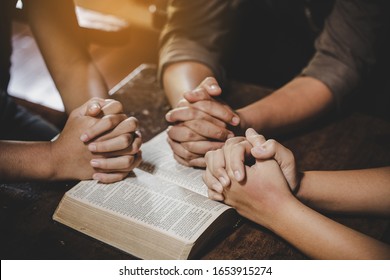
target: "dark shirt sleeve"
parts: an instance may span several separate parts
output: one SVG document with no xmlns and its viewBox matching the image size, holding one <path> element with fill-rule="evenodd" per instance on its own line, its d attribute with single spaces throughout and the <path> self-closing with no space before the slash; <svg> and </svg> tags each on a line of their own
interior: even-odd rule
<svg viewBox="0 0 390 280">
<path fill-rule="evenodd" d="M 5 0 L 0 2 L 0 89 L 6 91 L 7 91 L 8 84 L 10 79 L 11 56 L 12 50 L 11 39 L 12 33 L 11 35 L 12 13 L 13 15 L 12 9 L 15 9 L 15 1 Z"/>
<path fill-rule="evenodd" d="M 216 78 L 222 83 L 225 78 L 225 74 L 222 66 L 221 61 L 223 55 L 222 51 L 227 43 L 229 30 L 230 1 L 220 0 L 198 0 L 194 1 L 182 0 L 172 0 L 168 8 L 168 14 L 167 23 L 163 29 L 160 36 L 159 47 L 159 60 L 158 77 L 161 82 L 161 77 L 163 70 L 168 64 L 183 61 L 196 61 L 206 65 L 212 70 Z"/>
<path fill-rule="evenodd" d="M 307 66 L 302 72 L 302 75 L 311 76 L 321 81 L 328 86 L 334 95 L 337 104 L 340 105 L 344 96 L 354 91 L 364 77 L 369 74 L 377 59 L 376 54 L 380 43 L 384 36 L 385 28 L 388 15 L 388 5 L 387 1 L 372 0 L 340 0 L 335 3 L 333 10 L 327 19 L 324 28 L 322 32 L 315 42 L 316 53 Z"/>
</svg>

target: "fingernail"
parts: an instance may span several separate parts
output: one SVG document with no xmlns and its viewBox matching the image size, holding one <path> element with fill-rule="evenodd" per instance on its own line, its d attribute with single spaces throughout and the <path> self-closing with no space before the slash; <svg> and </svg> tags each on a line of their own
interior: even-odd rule
<svg viewBox="0 0 390 280">
<path fill-rule="evenodd" d="M 96 144 L 92 143 L 88 145 L 88 149 L 93 152 L 94 152 L 98 149 L 97 148 Z"/>
<path fill-rule="evenodd" d="M 93 173 L 92 179 L 100 181 L 100 177 L 99 174 L 95 173 L 94 175 Z"/>
<path fill-rule="evenodd" d="M 236 170 L 235 172 L 234 170 L 234 175 L 236 180 L 239 181 L 241 180 L 241 175 L 240 171 Z"/>
<path fill-rule="evenodd" d="M 235 116 L 232 118 L 231 124 L 232 122 L 232 125 L 236 125 L 239 124 L 240 120 L 239 117 Z"/>
<path fill-rule="evenodd" d="M 218 85 L 212 84 L 211 86 L 210 84 L 210 89 L 214 91 L 219 89 L 220 87 Z"/>
<path fill-rule="evenodd" d="M 94 103 L 90 106 L 90 110 L 93 110 L 100 109 L 100 108 L 99 104 L 95 103 Z"/>
<path fill-rule="evenodd" d="M 171 117 L 171 113 L 170 112 L 166 114 L 165 117 L 167 121 L 170 121 Z"/>
<path fill-rule="evenodd" d="M 83 134 L 80 136 L 80 140 L 84 142 L 88 141 L 88 135 L 87 134 Z"/>
<path fill-rule="evenodd" d="M 248 128 L 245 133 L 249 135 L 257 135 L 256 131 L 252 128 Z"/>
<path fill-rule="evenodd" d="M 233 138 L 235 136 L 234 133 L 230 132 L 229 132 L 227 136 L 227 139 Z"/>
<path fill-rule="evenodd" d="M 91 160 L 90 163 L 92 167 L 99 167 L 99 162 L 96 160 Z"/>
</svg>

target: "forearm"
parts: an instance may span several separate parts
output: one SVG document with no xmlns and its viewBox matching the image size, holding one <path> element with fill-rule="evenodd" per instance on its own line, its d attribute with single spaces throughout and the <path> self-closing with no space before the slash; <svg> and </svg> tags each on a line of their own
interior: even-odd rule
<svg viewBox="0 0 390 280">
<path fill-rule="evenodd" d="M 265 134 L 276 134 L 298 128 L 306 124 L 310 121 L 319 116 L 330 108 L 333 102 L 333 96 L 329 89 L 321 81 L 308 77 L 298 77 L 287 84 L 270 95 L 246 107 L 237 110 L 242 120 L 242 128 L 246 129 L 251 127 L 260 133 Z"/>
<path fill-rule="evenodd" d="M 0 179 L 7 181 L 18 181 L 27 179 L 31 180 L 52 179 L 55 173 L 53 167 L 51 157 L 51 142 L 27 142 L 5 141 L 0 142 L 0 150 L 2 151 L 0 154 Z"/>
<path fill-rule="evenodd" d="M 165 68 L 163 75 L 163 86 L 168 99 L 172 107 L 176 107 L 179 100 L 183 97 L 183 93 L 194 89 L 207 77 L 213 76 L 212 72 L 206 65 L 196 62 L 185 61 L 185 62 L 173 63 Z"/>
<path fill-rule="evenodd" d="M 316 259 L 390 259 L 390 246 L 342 225 L 324 216 L 295 200 L 284 204 L 282 208 L 273 218 L 272 225 L 270 229 L 310 257 Z"/>
<path fill-rule="evenodd" d="M 90 59 L 89 61 L 81 61 L 77 62 L 71 67 L 65 67 L 59 72 L 53 73 L 53 77 L 55 77 L 56 85 L 60 93 L 65 109 L 68 114 L 72 111 L 92 98 L 92 97 L 109 98 L 108 92 L 108 88 L 101 74 Z"/>
<path fill-rule="evenodd" d="M 304 173 L 297 196 L 300 200 L 309 206 L 326 212 L 349 213 L 366 213 L 390 215 L 390 167 L 383 167 L 370 169 L 342 171 L 308 171 Z"/>
<path fill-rule="evenodd" d="M 81 29 L 78 24 L 75 12 L 73 1 L 69 0 L 52 1 L 48 0 L 37 0 L 28 2 L 26 6 L 30 25 L 44 58 L 49 71 L 60 93 L 64 103 L 65 108 L 68 113 L 85 102 L 90 98 L 96 96 L 104 98 L 108 98 L 108 88 L 103 78 L 91 58 Z"/>
</svg>

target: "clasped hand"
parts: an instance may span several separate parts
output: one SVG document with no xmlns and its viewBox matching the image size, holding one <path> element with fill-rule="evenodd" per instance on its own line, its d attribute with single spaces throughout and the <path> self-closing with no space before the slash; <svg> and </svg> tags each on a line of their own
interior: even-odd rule
<svg viewBox="0 0 390 280">
<path fill-rule="evenodd" d="M 208 187 L 209 198 L 223 202 L 236 208 L 239 213 L 248 218 L 264 225 L 266 223 L 265 218 L 270 216 L 275 209 L 277 207 L 287 199 L 294 199 L 293 194 L 299 183 L 299 178 L 296 168 L 294 156 L 291 151 L 274 140 L 266 140 L 263 136 L 258 134 L 252 129 L 248 129 L 245 134 L 245 137 L 235 137 L 227 140 L 225 144 L 222 148 L 207 153 L 205 159 L 207 167 L 203 177 L 204 181 Z"/>
<path fill-rule="evenodd" d="M 126 177 L 131 170 L 139 165 L 141 158 L 141 154 L 140 147 L 142 143 L 142 139 L 138 130 L 138 121 L 133 117 L 127 117 L 123 112 L 123 108 L 121 103 L 117 101 L 108 99 L 93 98 L 82 106 L 72 112 L 63 130 L 57 140 L 52 143 L 52 150 L 54 161 L 54 165 L 58 166 L 56 177 L 64 179 L 95 179 L 101 182 L 108 183 L 118 181 Z"/>
<path fill-rule="evenodd" d="M 204 155 L 209 151 L 221 148 L 226 140 L 234 136 L 234 134 L 229 128 L 229 126 L 238 126 L 240 123 L 240 117 L 228 106 L 215 98 L 223 92 L 214 78 L 208 77 L 197 88 L 184 94 L 177 107 L 173 109 L 166 114 L 166 120 L 172 124 L 168 129 L 168 141 L 173 151 L 175 159 L 180 163 L 187 166 L 205 167 L 205 162 Z"/>
</svg>

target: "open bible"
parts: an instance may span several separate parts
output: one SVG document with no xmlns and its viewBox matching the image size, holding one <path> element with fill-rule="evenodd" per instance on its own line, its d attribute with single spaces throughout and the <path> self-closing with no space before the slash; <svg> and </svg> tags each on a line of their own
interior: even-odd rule
<svg viewBox="0 0 390 280">
<path fill-rule="evenodd" d="M 183 166 L 176 162 L 173 157 L 172 152 L 166 140 L 167 136 L 165 130 L 142 146 L 143 160 L 140 166 L 125 180 L 111 184 L 101 184 L 94 181 L 81 181 L 64 195 L 54 214 L 53 219 L 68 226 L 124 251 L 138 258 L 145 259 L 191 259 L 218 233 L 222 230 L 235 227 L 239 220 L 239 216 L 234 209 L 222 203 L 207 199 L 207 189 L 202 180 L 202 170 Z"/>
</svg>

